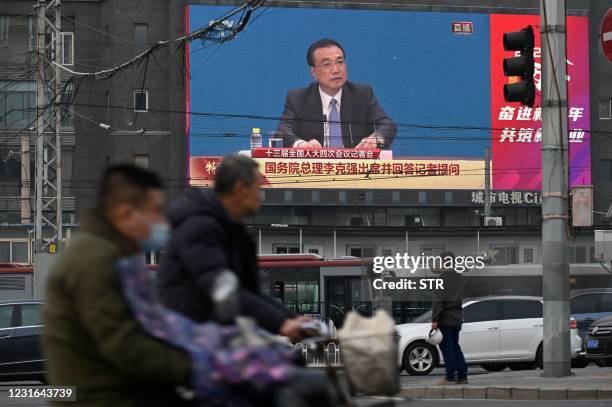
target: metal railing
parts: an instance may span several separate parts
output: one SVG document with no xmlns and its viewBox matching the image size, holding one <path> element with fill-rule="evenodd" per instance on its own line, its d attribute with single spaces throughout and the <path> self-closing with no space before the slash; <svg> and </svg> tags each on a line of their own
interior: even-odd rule
<svg viewBox="0 0 612 407">
<path fill-rule="evenodd" d="M 321 315 L 322 313 L 321 311 L 324 304 L 323 302 L 301 301 L 293 301 L 289 302 L 283 302 L 284 307 L 300 314 L 309 315 Z"/>
<path fill-rule="evenodd" d="M 306 362 L 307 366 L 312 367 L 316 367 L 329 365 L 334 366 L 340 366 L 343 364 L 341 355 L 340 346 L 335 340 L 326 344 L 312 346 L 298 342 L 295 346 L 296 351 L 301 352 L 302 356 Z"/>
</svg>

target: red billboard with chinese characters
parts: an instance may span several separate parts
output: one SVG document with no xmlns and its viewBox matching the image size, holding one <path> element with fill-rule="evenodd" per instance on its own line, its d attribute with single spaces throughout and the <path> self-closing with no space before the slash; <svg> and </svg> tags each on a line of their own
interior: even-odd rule
<svg viewBox="0 0 612 407">
<path fill-rule="evenodd" d="M 541 37 L 539 32 L 540 16 L 500 15 L 491 15 L 491 73 L 492 135 L 493 189 L 510 189 L 536 190 L 541 188 L 541 148 L 542 144 L 541 71 L 542 64 Z M 569 151 L 570 169 L 569 180 L 571 186 L 591 184 L 590 139 L 588 21 L 586 17 L 567 16 L 567 69 L 568 107 Z M 504 51 L 502 38 L 505 32 L 518 31 L 528 25 L 535 27 L 535 50 L 534 48 L 536 98 L 534 108 L 504 101 L 503 84 L 516 79 L 503 76 L 502 59 L 514 56 L 514 51 Z"/>
</svg>

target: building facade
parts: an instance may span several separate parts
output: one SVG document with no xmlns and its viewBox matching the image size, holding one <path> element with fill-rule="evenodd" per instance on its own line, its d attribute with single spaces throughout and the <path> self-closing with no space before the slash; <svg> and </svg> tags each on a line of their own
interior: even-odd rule
<svg viewBox="0 0 612 407">
<path fill-rule="evenodd" d="M 488 226 L 483 219 L 483 191 L 459 189 L 372 189 L 274 188 L 263 191 L 264 202 L 261 213 L 246 220 L 262 254 L 315 253 L 326 259 L 336 259 L 344 256 L 369 257 L 404 253 L 434 255 L 446 250 L 465 255 L 488 252 L 498 266 L 537 264 L 541 262 L 541 195 L 532 191 L 494 191 L 495 199 L 492 208 L 495 226 Z M 134 162 L 160 172 L 172 197 L 183 191 L 188 184 L 186 159 L 189 150 L 186 131 L 186 74 L 181 56 L 170 48 L 154 55 L 149 61 L 104 80 L 85 80 L 75 89 L 76 97 L 63 127 L 64 219 L 67 229 L 77 227 L 79 218 L 95 199 L 95 180 L 107 165 L 119 162 Z M 3 116 L 0 126 L 0 262 L 30 262 L 33 212 L 22 209 L 21 185 L 28 180 L 32 196 L 28 206 L 33 209 L 33 153 L 30 162 L 30 180 L 23 179 L 23 136 L 27 136 L 33 152 L 33 132 L 26 126 L 35 115 L 35 84 L 33 52 L 35 48 L 34 1 L 7 1 L 0 3 L 0 111 Z M 91 72 L 119 65 L 158 41 L 179 37 L 185 30 L 186 10 L 189 5 L 234 6 L 243 3 L 238 1 L 79 0 L 62 2 L 62 30 L 73 34 L 73 62 L 69 67 L 72 71 Z M 591 169 L 594 194 L 594 228 L 572 228 L 569 257 L 573 264 L 595 263 L 593 229 L 610 227 L 605 215 L 612 202 L 612 143 L 608 142 L 611 133 L 612 64 L 604 59 L 599 36 L 602 17 L 612 5 L 609 1 L 568 0 L 568 15 L 588 16 L 590 97 Z M 480 0 L 448 2 L 421 0 L 415 1 L 296 2 L 292 1 L 274 2 L 273 7 L 339 9 L 413 11 L 428 13 L 445 12 L 464 13 L 539 14 L 534 1 L 520 0 L 500 2 Z M 282 293 L 295 292 L 294 299 L 315 302 L 325 298 L 324 286 L 311 287 L 316 278 L 292 282 Z M 333 286 L 350 296 L 351 287 L 348 283 Z"/>
<path fill-rule="evenodd" d="M 145 62 L 105 80 L 78 80 L 79 76 L 62 71 L 62 82 L 71 82 L 63 98 L 68 106 L 61 129 L 62 138 L 63 212 L 64 235 L 69 238 L 81 215 L 94 204 L 96 180 L 108 165 L 121 162 L 131 162 L 153 169 L 163 176 L 171 196 L 183 191 L 185 179 L 185 114 L 177 112 L 184 110 L 184 75 L 173 48 L 157 53 Z M 0 194 L 0 262 L 32 262 L 33 244 L 35 154 L 34 150 L 36 111 L 36 37 L 37 27 L 35 1 L 3 1 L 0 5 Z M 177 38 L 184 33 L 184 3 L 177 1 L 61 1 L 62 29 L 64 39 L 63 66 L 75 72 L 94 72 L 113 67 L 131 59 L 159 41 Z M 21 157 L 29 146 L 30 163 L 24 165 Z M 24 184 L 29 191 L 25 200 L 22 195 Z"/>
</svg>

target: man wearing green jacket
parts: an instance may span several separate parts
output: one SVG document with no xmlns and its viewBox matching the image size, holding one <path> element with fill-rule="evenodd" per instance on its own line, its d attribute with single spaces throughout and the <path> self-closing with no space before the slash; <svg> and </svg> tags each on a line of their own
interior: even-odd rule
<svg viewBox="0 0 612 407">
<path fill-rule="evenodd" d="M 72 239 L 56 263 L 49 277 L 46 305 L 44 309 L 44 348 L 48 361 L 49 384 L 60 386 L 76 386 L 77 406 L 180 406 L 184 401 L 177 396 L 176 387 L 190 384 L 191 364 L 188 354 L 147 334 L 132 314 L 122 293 L 119 274 L 115 266 L 117 260 L 143 252 L 159 250 L 167 240 L 168 228 L 163 214 L 164 197 L 160 180 L 153 172 L 130 165 L 121 165 L 108 168 L 102 179 L 97 209 L 81 222 L 82 226 L 77 236 Z"/>
</svg>

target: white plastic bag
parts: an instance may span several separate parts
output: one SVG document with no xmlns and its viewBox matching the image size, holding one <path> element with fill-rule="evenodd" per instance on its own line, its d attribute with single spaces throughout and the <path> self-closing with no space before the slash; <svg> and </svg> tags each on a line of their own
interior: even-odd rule
<svg viewBox="0 0 612 407">
<path fill-rule="evenodd" d="M 398 347 L 396 337 L 394 320 L 385 312 L 378 309 L 374 317 L 366 318 L 355 312 L 350 312 L 345 319 L 343 327 L 338 332 L 343 359 L 349 381 L 354 392 L 371 395 L 391 395 L 399 393 Z"/>
</svg>

